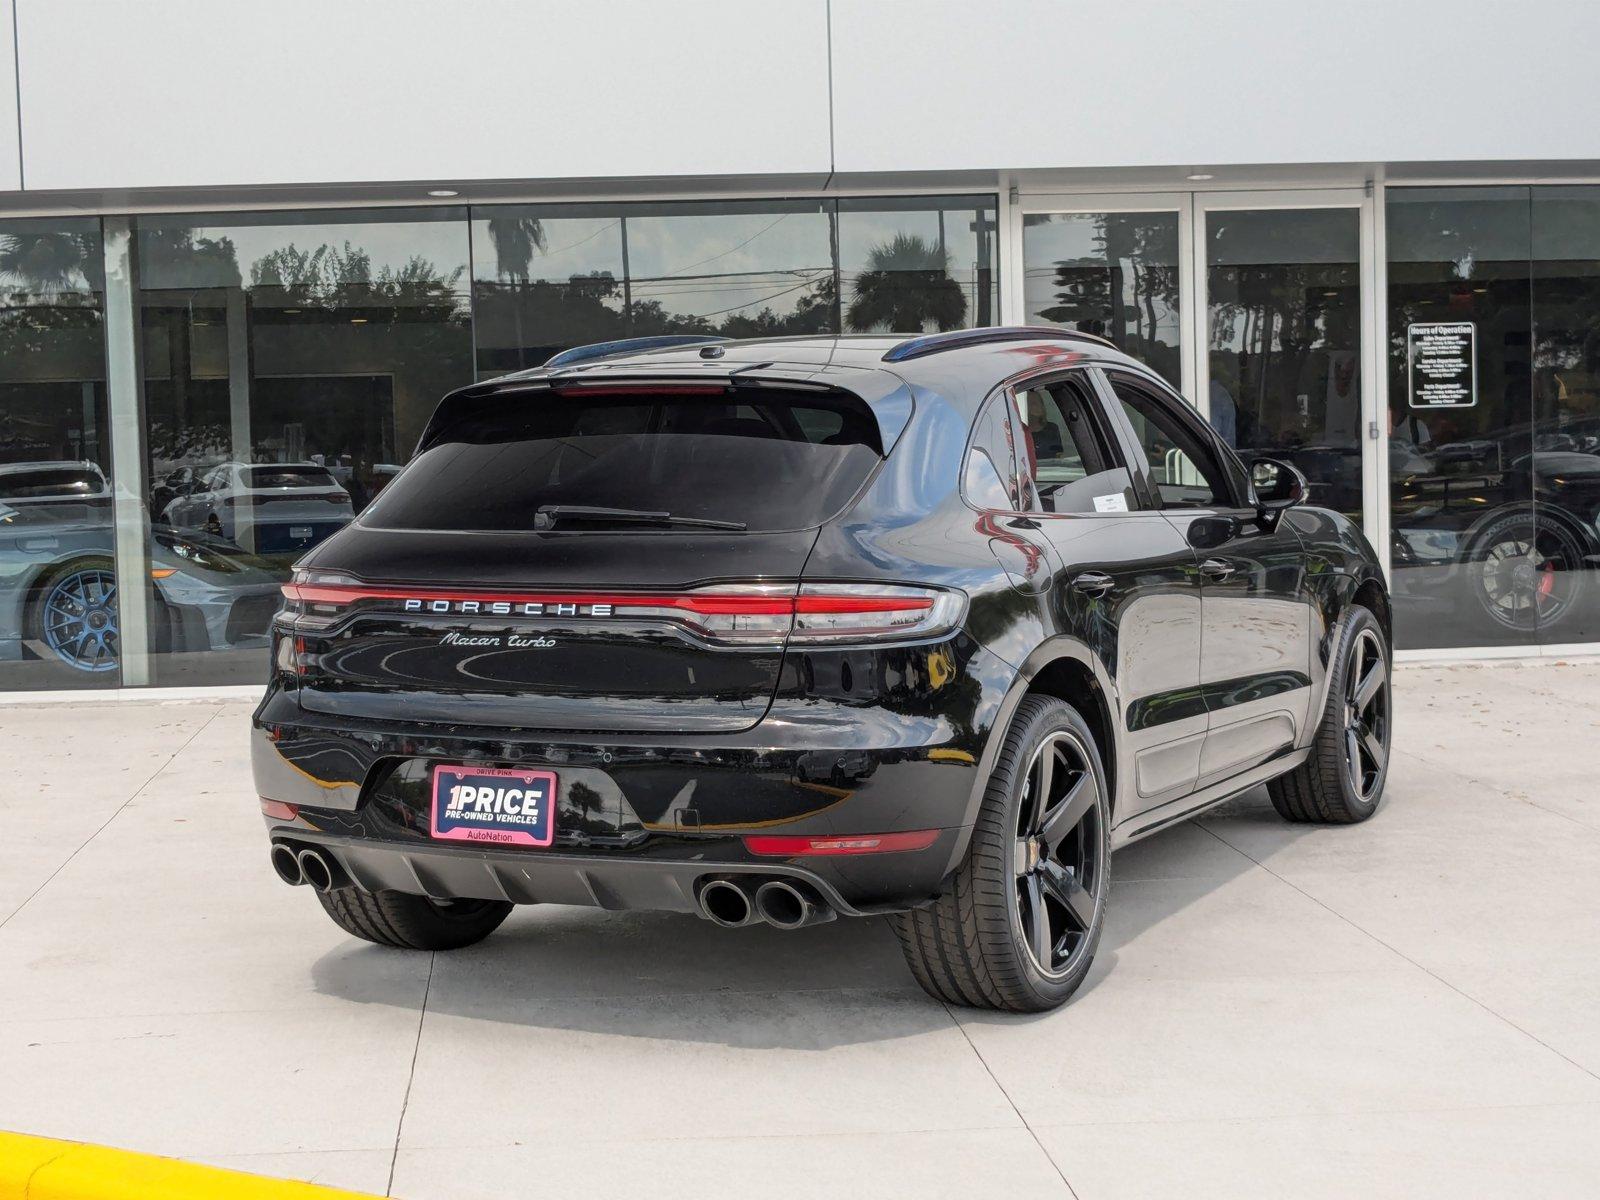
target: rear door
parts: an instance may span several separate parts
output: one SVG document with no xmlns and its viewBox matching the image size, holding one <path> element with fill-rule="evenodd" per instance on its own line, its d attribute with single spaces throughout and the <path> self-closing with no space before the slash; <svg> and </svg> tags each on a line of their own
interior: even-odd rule
<svg viewBox="0 0 1600 1200">
<path fill-rule="evenodd" d="M 1078 369 L 1017 388 L 1024 508 L 1051 542 L 1062 565 L 1061 584 L 1054 592 L 1057 627 L 1086 642 L 1113 674 L 1118 696 L 1118 742 L 1133 770 L 1123 771 L 1118 783 L 1118 819 L 1190 792 L 1196 782 L 1207 721 L 1199 685 L 1202 610 L 1193 552 L 1175 528 L 1142 503 L 1123 449 L 1086 369 Z"/>
<path fill-rule="evenodd" d="M 1262 522 L 1245 500 L 1247 483 L 1235 460 L 1222 451 L 1211 429 L 1179 398 L 1143 375 L 1109 370 L 1103 375 L 1143 456 L 1154 503 L 1187 540 L 1197 556 L 1204 610 L 1200 676 L 1210 717 L 1197 783 L 1203 788 L 1260 764 L 1293 747 L 1309 717 L 1313 608 L 1306 588 L 1304 547 L 1287 521 Z"/>
<path fill-rule="evenodd" d="M 307 710 L 365 717 L 549 729 L 735 731 L 758 723 L 777 691 L 800 576 L 821 524 L 849 504 L 882 460 L 879 430 L 867 405 L 843 392 L 762 389 L 726 383 L 695 385 L 595 383 L 489 396 L 432 430 L 420 454 L 348 528 L 306 556 L 293 586 L 296 632 L 308 633 L 297 694 Z"/>
</svg>

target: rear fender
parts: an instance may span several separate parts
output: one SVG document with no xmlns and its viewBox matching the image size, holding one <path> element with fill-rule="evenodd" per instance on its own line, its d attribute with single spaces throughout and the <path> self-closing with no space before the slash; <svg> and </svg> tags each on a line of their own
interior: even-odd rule
<svg viewBox="0 0 1600 1200">
<path fill-rule="evenodd" d="M 1105 700 L 1106 711 L 1101 719 L 1109 736 L 1110 746 L 1101 746 L 1104 763 L 1113 791 L 1113 809 L 1119 807 L 1116 792 L 1122 773 L 1116 769 L 1121 757 L 1121 722 L 1118 718 L 1122 705 L 1114 678 L 1097 656 L 1081 641 L 1066 635 L 1058 635 L 1043 642 L 1026 658 L 1000 704 L 979 762 L 964 824 L 969 828 L 975 823 L 989 779 L 1021 702 L 1033 692 L 1035 682 L 1046 669 L 1057 662 L 1071 662 L 1084 668 L 1095 680 Z M 957 863 L 966 850 L 965 841 L 957 849 Z"/>
</svg>

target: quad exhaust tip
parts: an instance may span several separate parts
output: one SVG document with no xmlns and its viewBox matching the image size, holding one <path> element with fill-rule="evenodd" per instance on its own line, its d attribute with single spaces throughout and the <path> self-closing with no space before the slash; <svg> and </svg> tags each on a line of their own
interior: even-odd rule
<svg viewBox="0 0 1600 1200">
<path fill-rule="evenodd" d="M 751 895 L 747 889 L 739 884 L 728 880 L 712 880 L 703 886 L 699 894 L 699 904 L 702 914 L 714 923 L 725 928 L 739 928 L 749 924 L 757 918 Z"/>
<path fill-rule="evenodd" d="M 318 850 L 307 848 L 299 851 L 296 861 L 304 881 L 320 893 L 327 893 L 334 890 L 338 876 L 338 870 L 330 860 Z"/>
<path fill-rule="evenodd" d="M 285 883 L 291 886 L 299 886 L 307 882 L 294 849 L 286 843 L 279 842 L 272 845 L 269 852 L 271 864 L 278 877 Z"/>
<path fill-rule="evenodd" d="M 833 919 L 837 913 L 809 886 L 781 879 L 770 879 L 757 885 L 750 881 L 739 879 L 714 879 L 701 886 L 698 899 L 700 912 L 715 924 L 727 928 L 741 928 L 762 920 L 777 929 L 793 930 Z"/>
<path fill-rule="evenodd" d="M 833 919 L 837 914 L 809 888 L 784 880 L 768 880 L 756 890 L 755 905 L 758 915 L 769 924 L 779 929 L 794 930 Z"/>
</svg>

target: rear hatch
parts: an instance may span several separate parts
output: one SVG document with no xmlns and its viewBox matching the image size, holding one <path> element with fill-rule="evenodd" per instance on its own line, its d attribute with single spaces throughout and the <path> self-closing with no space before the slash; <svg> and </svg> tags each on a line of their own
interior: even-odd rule
<svg viewBox="0 0 1600 1200">
<path fill-rule="evenodd" d="M 431 723 L 595 731 L 737 731 L 759 722 L 775 694 L 802 573 L 820 525 L 850 504 L 882 460 L 882 435 L 868 405 L 842 390 L 736 383 L 601 381 L 464 394 L 441 405 L 415 458 L 350 527 L 307 556 L 290 587 L 291 649 L 278 648 L 277 667 L 293 677 L 302 707 L 315 712 Z"/>
</svg>

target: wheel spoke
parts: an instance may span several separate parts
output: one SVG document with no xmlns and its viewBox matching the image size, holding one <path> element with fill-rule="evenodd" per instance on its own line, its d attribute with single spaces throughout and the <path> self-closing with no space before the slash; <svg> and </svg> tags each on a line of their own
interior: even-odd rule
<svg viewBox="0 0 1600 1200">
<path fill-rule="evenodd" d="M 1051 932 L 1039 875 L 1031 873 L 1023 882 L 1024 894 L 1027 900 L 1026 928 L 1028 941 L 1038 963 L 1046 970 L 1052 969 L 1054 942 Z"/>
<path fill-rule="evenodd" d="M 1031 803 L 1024 832 L 1031 833 L 1039 829 L 1050 802 L 1050 794 L 1054 780 L 1056 750 L 1053 742 L 1047 742 L 1036 755 L 1036 768 L 1032 784 Z"/>
<path fill-rule="evenodd" d="M 1354 772 L 1359 773 L 1361 769 L 1360 764 L 1360 746 L 1358 729 L 1353 725 L 1346 729 L 1346 751 L 1350 769 Z"/>
<path fill-rule="evenodd" d="M 1050 860 L 1041 863 L 1038 875 L 1049 894 L 1065 907 L 1080 931 L 1086 932 L 1091 928 L 1094 912 L 1094 898 L 1082 885 L 1077 876 L 1058 863 Z"/>
<path fill-rule="evenodd" d="M 1381 769 L 1384 759 L 1384 745 L 1372 730 L 1363 730 L 1361 734 L 1361 744 L 1365 749 L 1375 771 Z"/>
<path fill-rule="evenodd" d="M 1352 702 L 1356 702 L 1359 685 L 1365 669 L 1366 644 L 1364 638 L 1358 638 L 1354 646 L 1348 671 L 1348 681 L 1346 695 Z"/>
<path fill-rule="evenodd" d="M 1382 688 L 1386 678 L 1386 671 L 1381 661 L 1375 660 L 1357 684 L 1354 697 L 1355 706 L 1358 712 L 1364 712 Z"/>
<path fill-rule="evenodd" d="M 1084 769 L 1062 800 L 1046 814 L 1040 830 L 1041 835 L 1047 846 L 1054 848 L 1069 833 L 1079 825 L 1095 803 L 1097 795 L 1090 772 Z"/>
</svg>

